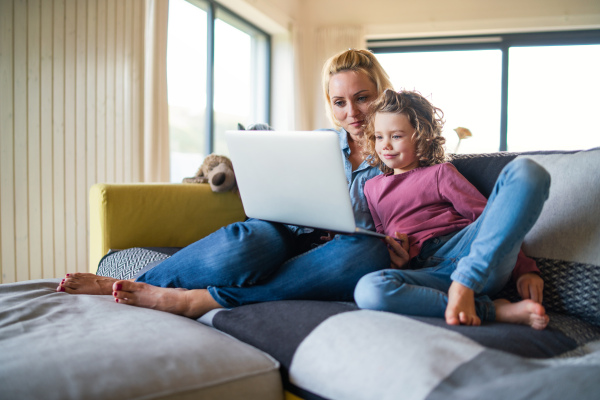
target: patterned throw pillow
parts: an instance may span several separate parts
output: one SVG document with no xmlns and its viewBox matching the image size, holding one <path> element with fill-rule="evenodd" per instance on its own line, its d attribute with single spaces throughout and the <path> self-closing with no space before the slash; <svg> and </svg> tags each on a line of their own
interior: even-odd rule
<svg viewBox="0 0 600 400">
<path fill-rule="evenodd" d="M 97 275 L 110 277 L 122 280 L 134 278 L 144 267 L 150 266 L 150 264 L 156 265 L 166 259 L 180 249 L 178 248 L 136 248 L 121 250 L 112 250 L 102 258 L 98 266 Z"/>
<path fill-rule="evenodd" d="M 600 298 L 597 293 L 597 289 L 600 285 L 600 267 L 594 265 L 534 257 L 544 282 L 544 295 L 543 304 L 548 312 L 552 312 L 574 316 L 596 326 L 600 326 Z M 510 284 L 495 297 L 500 298 L 506 298 L 512 301 L 519 301 L 520 299 L 514 284 Z"/>
</svg>

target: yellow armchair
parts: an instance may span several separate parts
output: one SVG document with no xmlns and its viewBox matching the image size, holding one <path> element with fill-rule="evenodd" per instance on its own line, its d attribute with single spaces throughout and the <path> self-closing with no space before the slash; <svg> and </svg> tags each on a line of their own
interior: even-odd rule
<svg viewBox="0 0 600 400">
<path fill-rule="evenodd" d="M 241 201 L 238 194 L 233 192 L 213 193 L 208 184 L 156 184 L 141 183 L 137 184 L 94 184 L 90 190 L 90 248 L 89 271 L 95 273 L 101 258 L 111 249 L 124 249 L 134 247 L 184 247 L 228 224 L 244 220 L 245 216 Z"/>
</svg>

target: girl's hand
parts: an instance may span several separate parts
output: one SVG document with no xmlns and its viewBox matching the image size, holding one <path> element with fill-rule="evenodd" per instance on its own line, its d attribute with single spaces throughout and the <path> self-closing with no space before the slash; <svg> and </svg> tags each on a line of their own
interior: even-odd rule
<svg viewBox="0 0 600 400">
<path fill-rule="evenodd" d="M 530 299 L 541 304 L 543 300 L 543 292 L 544 282 L 542 278 L 536 273 L 525 273 L 517 279 L 516 285 L 518 292 L 522 299 Z"/>
<path fill-rule="evenodd" d="M 389 254 L 390 252 L 391 266 L 392 269 L 403 269 L 407 267 L 409 260 L 409 252 L 408 235 L 395 232 L 396 239 L 386 235 L 385 241 L 388 246 Z"/>
</svg>

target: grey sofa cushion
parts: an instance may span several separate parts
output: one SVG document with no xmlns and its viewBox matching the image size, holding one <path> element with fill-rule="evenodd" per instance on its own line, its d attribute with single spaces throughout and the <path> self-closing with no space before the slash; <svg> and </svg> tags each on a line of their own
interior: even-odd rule
<svg viewBox="0 0 600 400">
<path fill-rule="evenodd" d="M 524 251 L 531 256 L 600 266 L 600 148 L 569 154 L 537 154 L 522 156 L 533 159 L 547 169 L 551 176 L 550 195 L 538 220 L 525 239 Z"/>
<path fill-rule="evenodd" d="M 600 173 L 600 147 L 588 150 L 578 151 L 555 151 L 516 153 L 501 152 L 488 154 L 451 155 L 451 161 L 464 176 L 485 196 L 489 197 L 498 176 L 504 166 L 516 158 L 526 157 L 535 161 L 545 168 L 551 175 L 550 195 L 538 220 L 525 239 L 524 250 L 528 256 L 596 265 L 600 265 L 600 211 Z"/>
<path fill-rule="evenodd" d="M 109 296 L 71 295 L 54 292 L 59 280 L 42 280 L 0 285 L 0 397 L 8 399 L 181 399 L 193 398 L 206 399 L 242 398 L 247 399 L 281 399 L 283 395 L 277 361 L 254 348 L 193 320 L 157 311 L 118 304 Z"/>
<path fill-rule="evenodd" d="M 581 399 L 596 398 L 586 391 L 592 387 L 598 390 L 597 375 L 600 371 L 600 329 L 578 319 L 553 313 L 547 330 L 536 331 L 526 326 L 500 323 L 487 323 L 480 327 L 449 326 L 442 319 L 409 317 L 391 313 L 360 310 L 352 303 L 309 301 L 278 301 L 243 306 L 228 310 L 217 310 L 199 320 L 215 327 L 270 354 L 281 362 L 284 384 L 287 390 L 306 399 L 339 398 L 347 399 L 422 398 L 464 398 L 464 392 L 471 392 L 470 398 L 486 398 L 489 390 L 497 385 L 521 390 L 521 394 L 510 396 L 515 399 L 527 399 L 534 390 L 542 398 L 551 398 L 547 380 L 554 381 L 575 398 Z M 507 361 L 500 365 L 492 363 L 486 366 L 486 378 L 481 380 L 475 372 L 466 377 L 459 373 L 464 369 L 481 369 L 494 355 Z M 530 377 L 543 376 L 545 380 L 527 382 L 520 377 L 521 372 Z M 589 362 L 589 370 L 582 371 L 575 365 L 580 362 Z M 459 381 L 460 386 L 453 386 L 450 377 Z M 437 389 L 443 386 L 445 397 L 441 396 Z M 578 381 L 572 381 L 573 376 L 578 376 Z"/>
</svg>

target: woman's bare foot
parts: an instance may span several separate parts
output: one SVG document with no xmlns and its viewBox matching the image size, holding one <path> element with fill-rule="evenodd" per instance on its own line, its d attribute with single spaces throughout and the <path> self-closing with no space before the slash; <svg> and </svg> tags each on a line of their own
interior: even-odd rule
<svg viewBox="0 0 600 400">
<path fill-rule="evenodd" d="M 117 280 L 113 278 L 100 276 L 90 273 L 72 273 L 65 276 L 65 277 L 56 289 L 59 292 L 64 292 L 72 294 L 110 295 L 112 294 L 112 286 Z"/>
<path fill-rule="evenodd" d="M 216 308 L 223 308 L 220 304 L 215 301 L 206 289 L 195 289 L 191 290 L 183 289 L 157 287 L 145 283 L 128 281 L 118 281 L 113 284 L 113 295 L 118 303 L 131 305 L 163 311 L 195 319 Z"/>
<path fill-rule="evenodd" d="M 480 318 L 476 315 L 474 295 L 474 291 L 455 281 L 451 285 L 448 292 L 448 304 L 445 313 L 445 318 L 448 325 L 464 325 L 479 326 L 481 322 Z"/>
<path fill-rule="evenodd" d="M 528 325 L 535 329 L 540 330 L 545 329 L 549 322 L 549 317 L 546 315 L 544 307 L 540 304 L 529 299 L 523 300 L 516 303 L 511 303 L 507 300 L 503 299 L 494 300 L 494 304 L 496 308 L 496 321 Z"/>
</svg>

